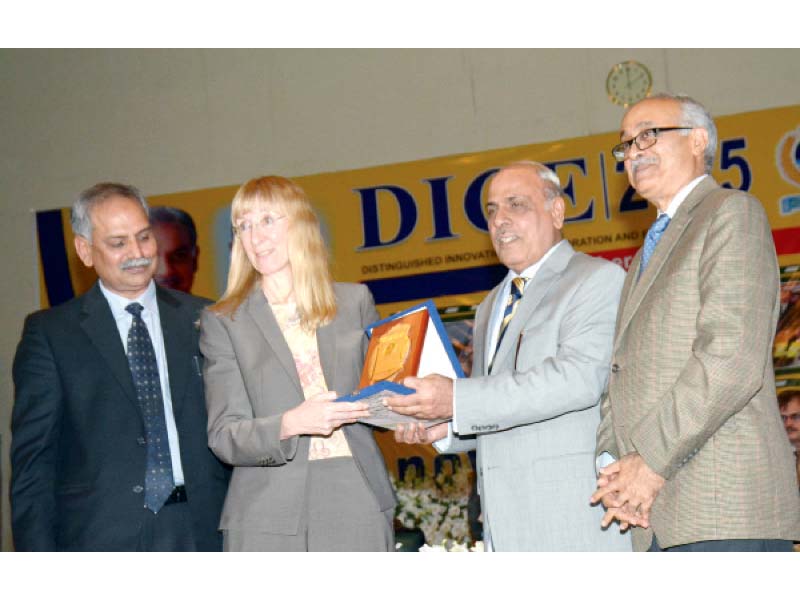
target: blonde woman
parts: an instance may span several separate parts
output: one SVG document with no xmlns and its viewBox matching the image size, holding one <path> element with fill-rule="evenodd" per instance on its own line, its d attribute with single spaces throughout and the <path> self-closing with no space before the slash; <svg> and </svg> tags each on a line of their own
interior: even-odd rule
<svg viewBox="0 0 800 600">
<path fill-rule="evenodd" d="M 225 551 L 389 551 L 394 547 L 392 524 L 395 500 L 382 457 L 370 429 L 355 420 L 368 414 L 364 403 L 335 403 L 332 399 L 350 392 L 358 385 L 366 344 L 364 327 L 378 318 L 371 295 L 364 285 L 333 283 L 318 220 L 303 190 L 286 178 L 271 176 L 250 180 L 239 189 L 231 206 L 231 220 L 235 232 L 227 288 L 222 298 L 202 314 L 200 347 L 205 357 L 204 371 L 209 422 L 209 445 L 217 456 L 235 467 L 220 520 Z"/>
</svg>

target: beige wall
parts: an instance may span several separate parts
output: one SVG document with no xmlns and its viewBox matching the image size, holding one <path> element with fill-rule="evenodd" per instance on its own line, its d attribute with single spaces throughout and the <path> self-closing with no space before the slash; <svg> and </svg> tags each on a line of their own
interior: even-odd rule
<svg viewBox="0 0 800 600">
<path fill-rule="evenodd" d="M 8 515 L 9 425 L 12 398 L 11 365 L 24 316 L 38 306 L 36 255 L 33 238 L 34 210 L 67 206 L 75 193 L 99 180 L 120 180 L 138 185 L 147 195 L 234 184 L 260 173 L 303 175 L 615 131 L 622 111 L 605 98 L 605 77 L 613 63 L 633 58 L 644 62 L 653 72 L 655 89 L 688 93 L 707 104 L 715 116 L 797 103 L 800 96 L 800 50 L 648 50 L 308 50 L 207 51 L 167 50 L 0 51 L 0 234 L 2 297 L 0 312 L 0 430 L 2 434 L 3 550 L 11 549 Z"/>
</svg>

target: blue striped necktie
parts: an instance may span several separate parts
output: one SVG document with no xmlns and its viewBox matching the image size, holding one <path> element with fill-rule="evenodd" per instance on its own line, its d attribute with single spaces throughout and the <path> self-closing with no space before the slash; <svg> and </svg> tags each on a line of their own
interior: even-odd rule
<svg viewBox="0 0 800 600">
<path fill-rule="evenodd" d="M 130 303 L 125 310 L 133 315 L 133 322 L 128 334 L 127 347 L 128 359 L 138 400 L 140 404 L 144 420 L 146 445 L 145 500 L 145 507 L 155 513 L 159 511 L 171 494 L 174 487 L 171 456 L 164 412 L 164 407 L 158 367 L 153 346 L 146 326 L 141 317 L 143 307 L 138 303 Z"/>
<path fill-rule="evenodd" d="M 510 291 L 504 311 L 493 356 L 489 364 L 488 372 L 491 373 L 494 360 L 499 347 L 510 322 L 514 315 L 520 300 L 524 292 L 525 286 L 529 278 L 521 277 L 516 277 L 511 281 Z"/>
<path fill-rule="evenodd" d="M 666 213 L 662 213 L 651 226 L 646 235 L 642 253 L 638 278 L 643 273 L 652 256 L 657 245 L 660 239 L 670 222 L 670 218 Z"/>
</svg>

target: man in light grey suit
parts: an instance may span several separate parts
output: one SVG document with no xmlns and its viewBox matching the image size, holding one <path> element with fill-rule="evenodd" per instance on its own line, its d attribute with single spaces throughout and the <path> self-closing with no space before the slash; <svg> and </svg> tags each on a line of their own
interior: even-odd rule
<svg viewBox="0 0 800 600">
<path fill-rule="evenodd" d="M 492 549 L 503 551 L 631 550 L 630 540 L 615 529 L 601 530 L 596 521 L 603 516 L 602 507 L 591 507 L 587 500 L 596 480 L 594 461 L 595 432 L 600 420 L 599 399 L 606 384 L 615 316 L 625 271 L 612 263 L 574 251 L 568 241 L 562 239 L 565 205 L 557 175 L 540 163 L 515 163 L 495 174 L 490 184 L 486 208 L 489 230 L 497 255 L 510 272 L 480 305 L 476 313 L 472 378 L 453 381 L 439 375 L 404 380 L 416 393 L 387 401 L 392 410 L 422 418 L 452 418 L 452 422 L 424 430 L 421 426 L 398 428 L 397 439 L 405 442 L 435 441 L 439 451 L 460 452 L 477 447 L 478 484 L 483 512 L 485 540 Z"/>
</svg>

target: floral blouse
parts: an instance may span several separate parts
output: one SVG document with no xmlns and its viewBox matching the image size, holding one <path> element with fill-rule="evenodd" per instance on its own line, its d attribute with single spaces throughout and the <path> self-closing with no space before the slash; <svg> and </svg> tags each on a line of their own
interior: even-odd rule
<svg viewBox="0 0 800 600">
<path fill-rule="evenodd" d="M 295 302 L 289 302 L 282 304 L 271 304 L 274 315 L 292 353 L 304 394 L 306 399 L 323 392 L 328 391 L 319 358 L 316 331 L 308 332 L 301 327 Z M 352 455 L 343 431 L 339 428 L 327 436 L 311 435 L 308 460 L 315 460 Z"/>
</svg>

